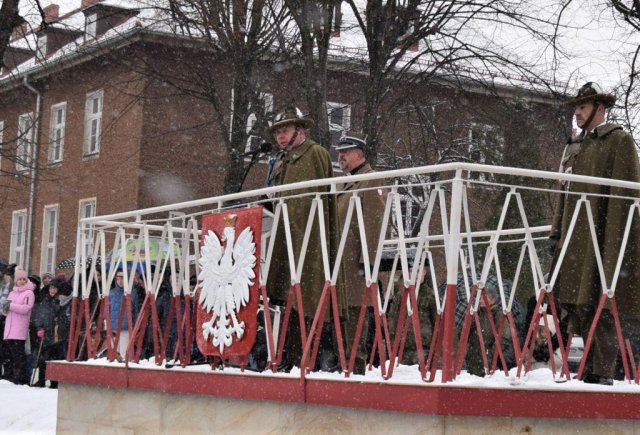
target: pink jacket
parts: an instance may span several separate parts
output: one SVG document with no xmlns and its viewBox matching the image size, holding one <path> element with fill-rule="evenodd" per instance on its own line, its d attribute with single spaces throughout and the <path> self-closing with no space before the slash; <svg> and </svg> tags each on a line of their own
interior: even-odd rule
<svg viewBox="0 0 640 435">
<path fill-rule="evenodd" d="M 35 297 L 33 292 L 34 284 L 30 282 L 21 287 L 14 286 L 12 291 L 9 293 L 8 298 L 11 302 L 8 313 L 6 317 L 4 332 L 4 340 L 26 340 L 28 333 L 30 315 L 34 304 Z"/>
</svg>

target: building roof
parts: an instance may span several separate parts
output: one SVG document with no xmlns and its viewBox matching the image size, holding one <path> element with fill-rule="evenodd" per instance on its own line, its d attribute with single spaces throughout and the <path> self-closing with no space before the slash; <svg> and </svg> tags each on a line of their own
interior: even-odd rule
<svg viewBox="0 0 640 435">
<path fill-rule="evenodd" d="M 59 3 L 61 17 L 42 28 L 63 29 L 82 33 L 76 39 L 64 45 L 43 58 L 37 58 L 35 54 L 37 45 L 37 28 L 32 25 L 32 30 L 23 37 L 10 42 L 10 46 L 34 51 L 34 56 L 11 69 L 0 74 L 0 88 L 12 87 L 21 81 L 24 76 L 36 77 L 46 75 L 60 67 L 65 67 L 93 58 L 97 51 L 110 49 L 119 45 L 128 45 L 137 40 L 134 36 L 143 34 L 154 35 L 193 37 L 193 31 L 188 35 L 173 23 L 166 10 L 153 4 L 140 0 L 64 0 Z M 445 82 L 449 80 L 460 81 L 460 76 L 465 79 L 469 87 L 482 88 L 477 83 L 490 83 L 494 89 L 511 92 L 541 95 L 544 100 L 552 96 L 547 83 L 515 72 L 511 73 L 493 71 L 470 63 L 465 66 L 439 68 L 436 79 Z M 353 11 L 346 6 L 342 12 L 344 24 L 338 37 L 332 39 L 330 45 L 330 61 L 337 67 L 341 64 L 348 65 L 351 70 L 356 66 L 366 73 L 368 57 L 364 36 L 359 32 Z M 94 38 L 85 38 L 85 14 L 96 7 L 115 8 L 131 12 L 127 19 Z M 436 61 L 429 56 L 432 46 L 427 50 L 407 51 L 394 67 L 418 74 L 433 70 Z M 558 89 L 565 89 L 565 84 L 559 84 Z M 430 41 L 430 45 L 438 42 Z"/>
</svg>

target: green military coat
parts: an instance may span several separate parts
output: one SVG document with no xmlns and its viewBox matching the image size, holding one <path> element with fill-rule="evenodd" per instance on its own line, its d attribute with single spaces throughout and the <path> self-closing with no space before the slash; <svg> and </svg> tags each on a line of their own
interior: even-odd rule
<svg viewBox="0 0 640 435">
<path fill-rule="evenodd" d="M 380 180 L 372 180 L 368 181 L 357 181 L 344 183 L 338 196 L 338 209 L 340 221 L 340 230 L 342 234 L 350 201 L 354 191 L 362 189 L 372 189 L 359 192 L 358 195 L 361 199 L 370 266 L 374 262 L 376 253 L 385 206 L 383 192 L 377 188 L 380 184 Z M 348 306 L 360 306 L 366 285 L 363 266 L 362 249 L 355 206 L 353 212 L 341 262 L 341 268 L 344 273 L 346 295 Z M 358 175 L 374 172 L 370 165 L 367 163 L 358 171 Z"/>
<path fill-rule="evenodd" d="M 564 173 L 640 182 L 640 169 L 637 150 L 631 137 L 615 124 L 607 123 L 598 127 L 581 142 L 567 145 L 561 167 Z M 598 270 L 586 212 L 581 210 L 554 289 L 560 303 L 591 306 L 596 307 L 602 293 L 600 276 Z M 613 199 L 588 195 L 593 216 L 599 247 L 603 262 L 607 286 L 611 285 L 632 200 Z M 640 233 L 639 220 L 636 214 L 632 228 L 615 293 L 618 308 L 622 317 L 631 318 L 640 318 Z M 579 196 L 564 194 L 558 195 L 551 236 L 559 240 L 556 256 L 564 242 Z M 620 195 L 637 198 L 639 192 L 626 189 L 582 183 L 564 182 L 561 188 L 567 192 L 584 192 L 589 194 Z"/>
<path fill-rule="evenodd" d="M 275 168 L 274 185 L 282 185 L 317 179 L 333 178 L 333 169 L 329 152 L 315 141 L 308 140 L 286 153 L 280 166 Z M 314 220 L 301 277 L 301 288 L 305 317 L 313 317 L 325 282 L 318 218 L 316 213 Z M 283 220 L 281 220 L 277 233 L 267 281 L 268 294 L 272 302 L 283 305 L 286 303 L 291 280 Z M 289 216 L 292 241 L 296 266 L 300 257 L 304 235 L 314 195 L 300 196 L 286 200 Z M 325 227 L 331 268 L 333 266 L 339 240 L 337 209 L 334 195 L 322 195 Z M 327 187 L 298 189 L 293 192 L 284 192 L 278 195 L 284 197 L 290 195 L 330 191 Z M 340 307 L 344 308 L 344 287 L 338 284 L 337 288 Z M 293 307 L 297 309 L 295 302 Z"/>
</svg>

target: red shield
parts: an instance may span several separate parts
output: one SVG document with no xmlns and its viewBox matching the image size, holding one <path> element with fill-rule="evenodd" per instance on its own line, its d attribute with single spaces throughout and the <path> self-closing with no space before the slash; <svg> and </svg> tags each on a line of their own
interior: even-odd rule
<svg viewBox="0 0 640 435">
<path fill-rule="evenodd" d="M 225 361 L 231 357 L 244 357 L 248 355 L 255 341 L 257 326 L 257 316 L 259 293 L 260 246 L 262 226 L 263 207 L 253 207 L 230 212 L 212 214 L 203 216 L 202 225 L 201 245 L 204 249 L 206 237 L 210 231 L 214 233 L 226 258 L 221 258 L 212 262 L 212 256 L 201 253 L 199 280 L 199 286 L 197 294 L 196 332 L 196 339 L 198 347 L 203 355 L 219 356 Z M 211 291 L 226 291 L 233 291 L 229 281 L 233 279 L 228 275 L 234 265 L 242 264 L 243 259 L 234 248 L 240 243 L 247 241 L 247 234 L 243 240 L 239 240 L 243 232 L 248 226 L 252 234 L 252 241 L 255 245 L 255 264 L 252 269 L 254 274 L 253 285 L 249 285 L 249 296 L 246 305 L 231 310 L 236 319 L 229 312 L 226 317 L 226 322 L 217 320 L 207 328 L 210 332 L 209 337 L 205 338 L 203 326 L 208 324 L 214 315 L 214 309 L 207 310 L 200 297 L 203 291 L 208 291 L 208 298 L 215 298 Z M 223 346 L 222 353 L 219 345 L 214 345 L 211 331 L 215 328 L 218 334 L 224 334 L 222 323 L 226 323 L 228 329 L 243 323 L 243 333 L 240 339 L 234 331 L 231 335 L 231 344 Z M 229 246 L 229 238 L 225 236 L 232 226 L 236 237 L 234 246 Z M 206 269 L 214 272 L 207 275 Z M 225 234 L 225 225 L 228 229 Z M 210 278 L 214 276 L 223 278 Z"/>
</svg>

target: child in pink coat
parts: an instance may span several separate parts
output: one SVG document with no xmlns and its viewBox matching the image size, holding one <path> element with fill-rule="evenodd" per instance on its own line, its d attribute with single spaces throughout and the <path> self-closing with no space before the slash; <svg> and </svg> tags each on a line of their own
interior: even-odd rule
<svg viewBox="0 0 640 435">
<path fill-rule="evenodd" d="M 30 315 L 34 304 L 35 297 L 33 291 L 34 285 L 28 279 L 26 271 L 18 268 L 15 272 L 14 286 L 2 308 L 6 315 L 4 334 L 5 345 L 9 359 L 8 375 L 8 379 L 17 384 L 22 384 L 26 383 L 25 375 L 26 367 L 26 361 L 25 344 L 28 333 Z"/>
</svg>

